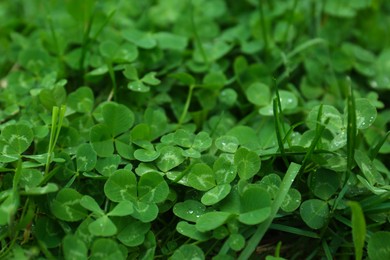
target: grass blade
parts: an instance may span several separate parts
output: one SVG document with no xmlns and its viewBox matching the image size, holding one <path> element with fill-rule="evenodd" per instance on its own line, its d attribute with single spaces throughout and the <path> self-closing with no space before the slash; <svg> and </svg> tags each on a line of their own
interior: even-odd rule
<svg viewBox="0 0 390 260">
<path fill-rule="evenodd" d="M 327 244 L 326 240 L 323 240 L 322 242 L 322 246 L 325 253 L 326 259 L 331 260 L 333 259 L 332 253 L 330 249 L 328 244 Z"/>
<path fill-rule="evenodd" d="M 354 158 L 356 142 L 356 135 L 357 131 L 356 120 L 356 106 L 353 91 L 351 84 L 350 83 L 348 92 L 347 103 L 347 109 L 348 113 L 347 122 L 347 163 L 346 176 L 343 187 L 335 201 L 335 202 L 332 208 L 332 213 L 336 209 L 338 205 L 348 190 L 348 182 L 351 176 L 351 172 L 354 162 Z"/>
<path fill-rule="evenodd" d="M 52 159 L 52 154 L 54 150 L 54 148 L 57 142 L 61 128 L 62 128 L 63 120 L 65 116 L 66 108 L 67 107 L 63 105 L 59 108 L 55 106 L 54 105 L 52 112 L 52 116 L 51 129 L 49 143 L 47 161 L 46 159 L 45 174 L 46 176 L 49 172 L 49 169 L 50 163 Z"/>
<path fill-rule="evenodd" d="M 363 256 L 363 249 L 365 241 L 366 231 L 366 225 L 363 212 L 361 207 L 358 202 L 350 201 L 347 204 L 351 207 L 352 213 L 351 219 L 352 227 L 352 234 L 355 250 L 355 260 L 361 260 Z"/>
<path fill-rule="evenodd" d="M 272 229 L 280 231 L 298 235 L 312 238 L 316 238 L 316 239 L 320 238 L 318 234 L 314 232 L 306 230 L 293 227 L 279 224 L 271 224 L 270 229 Z"/>
<path fill-rule="evenodd" d="M 350 84 L 349 91 L 347 101 L 348 116 L 347 121 L 348 119 L 347 132 L 347 175 L 348 177 L 354 163 L 354 157 L 356 142 L 356 135 L 357 131 L 356 120 L 356 108 L 354 95 L 353 90 L 351 85 Z"/>
<path fill-rule="evenodd" d="M 286 166 L 287 168 L 288 166 L 288 161 L 286 157 L 285 152 L 282 134 L 282 131 L 284 134 L 282 127 L 281 117 L 279 113 L 280 105 L 280 100 L 277 96 L 277 98 L 274 98 L 273 106 L 273 110 L 275 123 L 275 127 L 276 135 L 278 143 L 279 149 L 281 153 L 282 158 Z"/>
<path fill-rule="evenodd" d="M 371 160 L 374 160 L 379 152 L 380 148 L 381 148 L 388 138 L 390 134 L 390 131 L 388 131 L 384 136 L 383 138 L 378 141 L 378 143 L 369 150 L 369 156 Z"/>
<path fill-rule="evenodd" d="M 330 118 L 327 118 L 324 123 L 325 124 L 321 124 L 322 110 L 322 106 L 320 106 L 320 108 L 318 112 L 317 120 L 316 133 L 314 139 L 313 139 L 309 148 L 303 160 L 302 165 L 302 169 L 304 169 L 308 163 L 308 161 L 311 157 L 314 152 L 314 150 L 321 138 L 324 130 L 325 130 L 326 126 L 329 122 Z"/>
</svg>

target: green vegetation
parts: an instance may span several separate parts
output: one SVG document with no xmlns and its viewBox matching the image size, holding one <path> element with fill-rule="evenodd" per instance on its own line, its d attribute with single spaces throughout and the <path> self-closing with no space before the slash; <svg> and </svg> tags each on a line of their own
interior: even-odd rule
<svg viewBox="0 0 390 260">
<path fill-rule="evenodd" d="M 390 2 L 383 0 L 300 0 L 259 1 L 253 0 L 108 0 L 68 0 L 64 1 L 15 0 L 0 2 L 0 241 L 0 259 L 116 259 L 269 259 L 390 259 L 390 173 L 389 169 L 390 77 Z"/>
</svg>

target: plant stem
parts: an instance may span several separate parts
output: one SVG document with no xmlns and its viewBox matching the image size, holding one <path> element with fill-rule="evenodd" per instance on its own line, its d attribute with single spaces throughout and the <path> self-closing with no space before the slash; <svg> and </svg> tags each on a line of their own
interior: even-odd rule
<svg viewBox="0 0 390 260">
<path fill-rule="evenodd" d="M 89 35 L 92 27 L 92 23 L 94 18 L 94 14 L 93 12 L 89 20 L 88 18 L 86 29 L 83 35 L 82 44 L 81 54 L 79 62 L 79 69 L 82 73 L 82 76 L 84 80 L 85 78 L 85 70 L 84 66 L 86 54 L 88 49 L 89 41 Z"/>
<path fill-rule="evenodd" d="M 291 11 L 290 12 L 288 20 L 288 24 L 285 31 L 283 39 L 284 45 L 283 49 L 285 50 L 286 48 L 288 37 L 288 35 L 292 22 L 295 10 L 297 6 L 298 0 L 294 0 L 293 6 Z"/>
<path fill-rule="evenodd" d="M 267 53 L 269 47 L 268 38 L 268 34 L 267 29 L 265 23 L 264 11 L 262 6 L 262 2 L 263 1 L 259 0 L 258 3 L 260 19 L 262 32 L 263 37 L 264 41 L 264 45 L 265 53 Z"/>
<path fill-rule="evenodd" d="M 107 64 L 109 75 L 112 82 L 113 86 L 112 92 L 114 97 L 114 100 L 117 101 L 117 86 L 115 74 L 113 69 L 112 62 L 110 61 L 108 61 Z"/>
<path fill-rule="evenodd" d="M 50 137 L 49 141 L 48 154 L 45 167 L 45 175 L 49 174 L 49 169 L 50 163 L 52 159 L 52 154 L 54 150 L 54 148 L 58 139 L 59 135 L 63 122 L 63 120 L 65 116 L 66 107 L 64 105 L 59 108 L 55 106 L 53 107 Z"/>
<path fill-rule="evenodd" d="M 199 48 L 201 54 L 203 58 L 204 62 L 207 66 L 207 68 L 210 68 L 210 63 L 206 54 L 205 50 L 204 50 L 202 42 L 197 31 L 194 18 L 194 9 L 192 1 L 190 0 L 190 16 L 192 28 L 195 39 L 195 41 Z"/>
<path fill-rule="evenodd" d="M 280 100 L 279 98 L 275 98 L 273 101 L 273 110 L 274 114 L 275 126 L 276 133 L 279 149 L 283 160 L 287 168 L 288 166 L 288 162 L 285 152 L 282 134 L 284 135 L 283 126 L 282 128 L 283 122 L 281 122 L 281 117 L 279 113 L 281 110 L 279 112 L 280 106 Z"/>
<path fill-rule="evenodd" d="M 349 187 L 348 183 L 351 177 L 352 168 L 354 163 L 354 156 L 355 152 L 357 127 L 356 124 L 356 109 L 354 96 L 353 91 L 351 84 L 350 83 L 348 92 L 347 103 L 347 109 L 348 113 L 347 118 L 347 166 L 345 174 L 345 178 L 342 190 L 341 191 L 336 199 L 334 204 L 332 208 L 332 213 L 336 209 L 338 205 L 343 198 L 347 191 L 348 191 Z"/>
<path fill-rule="evenodd" d="M 193 91 L 193 89 L 196 87 L 193 85 L 192 84 L 189 88 L 189 90 L 186 101 L 184 106 L 183 111 L 180 117 L 178 124 L 180 126 L 182 125 L 184 121 L 186 116 L 191 102 Z"/>
</svg>

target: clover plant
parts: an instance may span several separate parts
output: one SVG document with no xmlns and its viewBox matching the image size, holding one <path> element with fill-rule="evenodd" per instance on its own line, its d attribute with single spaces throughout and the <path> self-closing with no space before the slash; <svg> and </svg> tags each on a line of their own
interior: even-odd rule
<svg viewBox="0 0 390 260">
<path fill-rule="evenodd" d="M 311 1 L 143 0 L 77 0 L 57 1 L 15 0 L 0 2 L 0 223 L 0 259 L 275 259 L 389 259 L 390 185 L 389 157 L 390 26 L 388 1 L 348 1 L 324 0 Z"/>
</svg>

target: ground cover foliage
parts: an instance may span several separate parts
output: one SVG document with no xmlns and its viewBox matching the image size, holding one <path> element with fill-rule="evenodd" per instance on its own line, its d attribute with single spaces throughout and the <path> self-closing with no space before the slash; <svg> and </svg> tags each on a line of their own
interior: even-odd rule
<svg viewBox="0 0 390 260">
<path fill-rule="evenodd" d="M 333 259 L 390 259 L 389 231 L 390 193 L 389 153 L 390 41 L 390 3 L 384 0 L 328 1 L 309 0 L 263 1 L 194 0 L 62 1 L 0 1 L 0 123 L 0 259 Z"/>
</svg>

